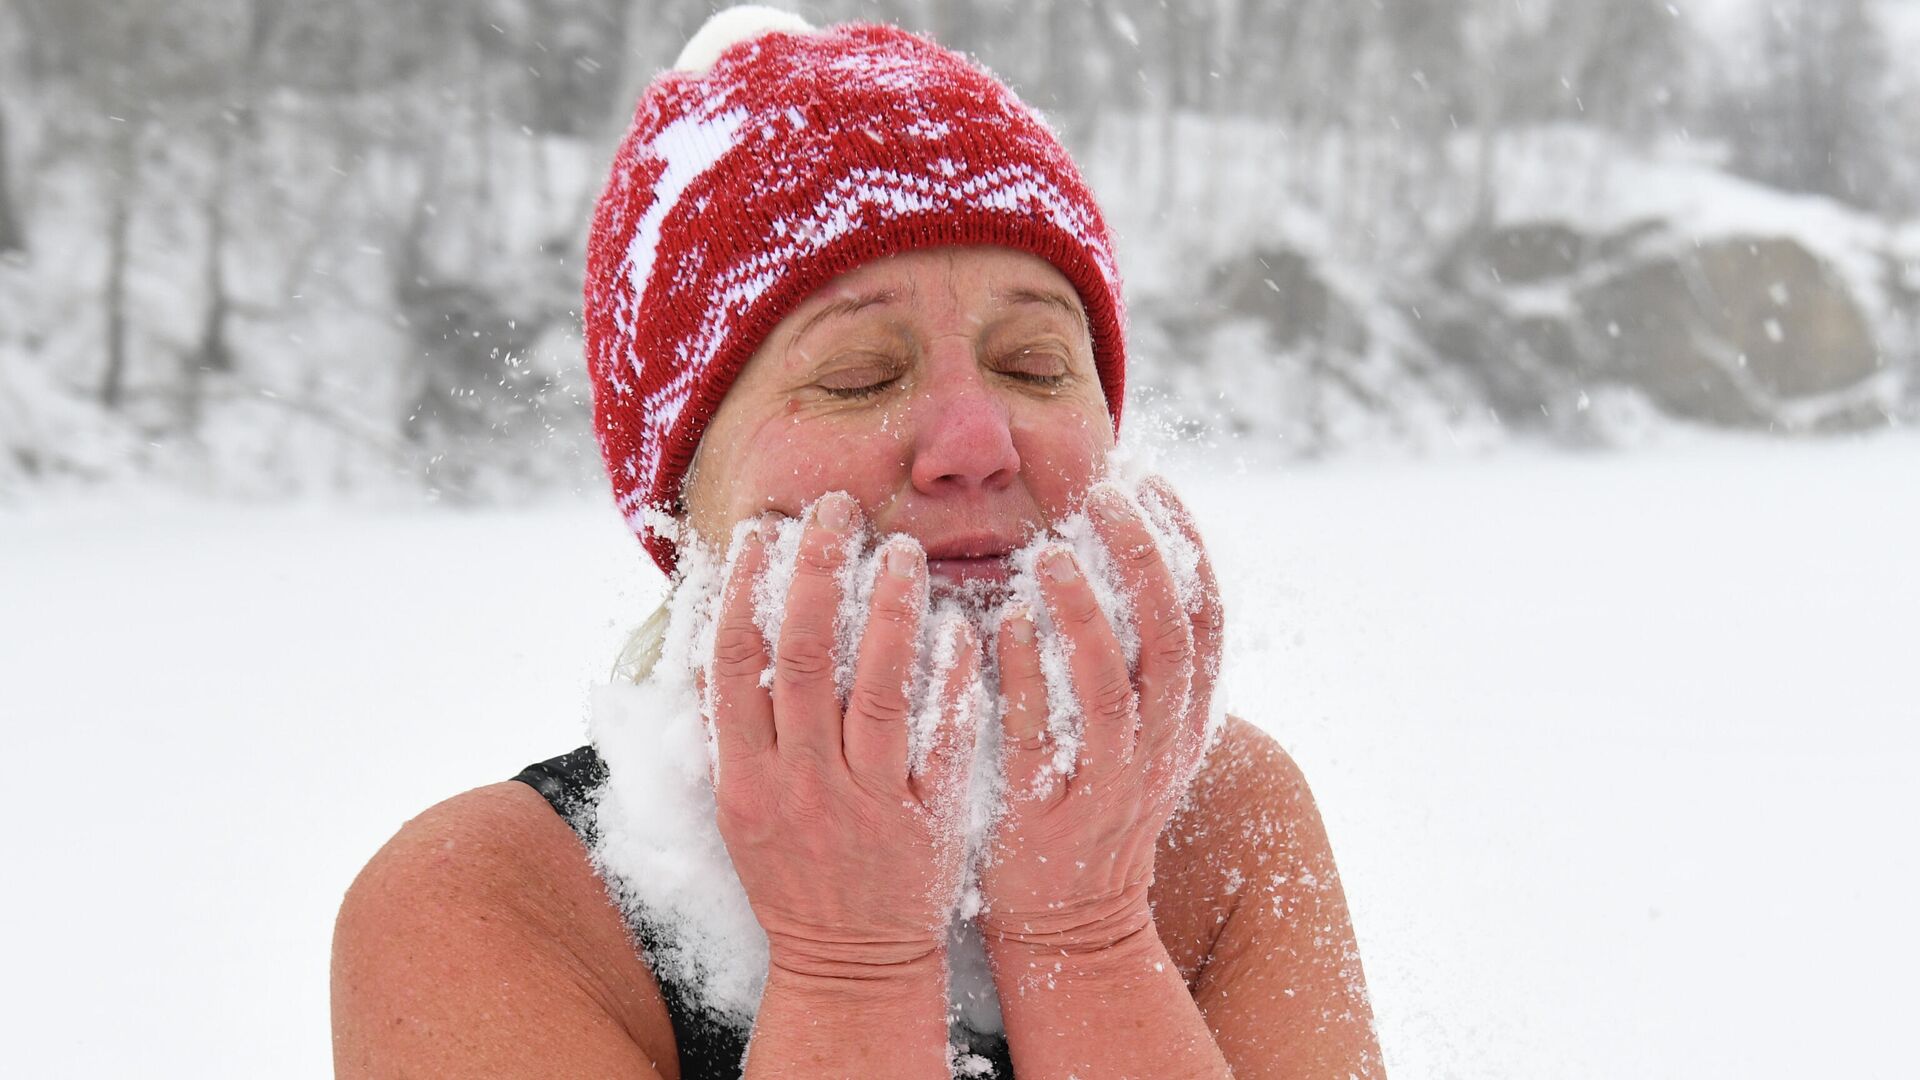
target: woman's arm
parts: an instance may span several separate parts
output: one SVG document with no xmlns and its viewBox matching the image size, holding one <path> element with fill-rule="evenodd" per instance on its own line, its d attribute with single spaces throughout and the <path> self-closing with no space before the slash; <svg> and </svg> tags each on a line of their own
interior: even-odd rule
<svg viewBox="0 0 1920 1080">
<path fill-rule="evenodd" d="M 1150 920 L 1122 939 L 1092 950 L 1030 942 L 1001 942 L 988 945 L 1009 1043 L 1022 1078 L 1109 1077 L 1219 1078 L 1232 1075 L 1212 1033 Z"/>
<path fill-rule="evenodd" d="M 1329 841 L 1312 794 L 1299 768 L 1270 735 L 1246 722 L 1232 718 L 1194 789 L 1190 813 L 1179 816 L 1172 827 L 1202 839 L 1204 857 L 1184 862 L 1174 885 L 1229 900 L 1224 919 L 1191 989 L 1218 1045 L 1238 1075 L 1316 1080 L 1371 1080 L 1385 1076 L 1354 930 Z"/>
<path fill-rule="evenodd" d="M 792 1077 L 948 1077 L 945 955 L 936 953 L 887 965 L 813 962 L 799 970 L 775 965 L 756 1015 L 744 1076 L 750 1080 Z"/>
<path fill-rule="evenodd" d="M 435 1076 L 535 1077 L 598 1076 L 648 1080 L 677 1075 L 670 1021 L 655 981 L 630 945 L 623 920 L 594 874 L 579 840 L 538 794 L 524 784 L 507 781 L 456 796 L 412 819 L 378 852 L 348 890 L 336 921 L 332 967 L 332 1017 L 335 1075 L 344 1078 Z"/>
<path fill-rule="evenodd" d="M 1124 492 L 1104 482 L 1089 493 L 1089 509 L 1133 611 L 1140 648 L 1137 672 L 1133 671 L 1072 549 L 1051 546 L 1039 559 L 1042 592 L 1081 719 L 1071 771 L 1062 774 L 1041 642 L 1029 613 L 1018 610 L 1000 627 L 999 650 L 1008 797 L 980 883 L 987 904 L 980 917 L 1016 1069 L 1022 1077 L 1116 1076 L 1227 1077 L 1230 1070 L 1157 931 L 1149 901 L 1157 841 L 1202 760 L 1217 652 L 1220 606 L 1209 566 L 1199 562 L 1200 596 L 1183 598 L 1140 509 Z"/>
<path fill-rule="evenodd" d="M 1153 930 L 1171 934 L 1100 953 L 1063 955 L 1057 946 L 1018 947 L 1004 943 L 992 949 L 1009 1036 L 1023 1045 L 1022 1075 L 1065 1076 L 1075 1062 L 1092 1075 L 1185 1075 L 1194 1017 L 1237 1076 L 1317 1080 L 1374 1080 L 1385 1076 L 1354 933 L 1330 846 L 1311 792 L 1297 766 L 1270 735 L 1238 718 L 1230 718 L 1187 802 L 1169 823 L 1157 851 Z M 1155 968 L 1152 979 L 1141 979 L 1141 952 L 1150 964 L 1163 962 L 1161 940 L 1174 952 L 1189 983 Z"/>
<path fill-rule="evenodd" d="M 713 660 L 705 678 L 714 719 L 716 822 L 770 948 L 769 979 L 747 1054 L 747 1077 L 882 1076 L 908 1080 L 948 1076 L 945 946 L 948 910 L 960 885 L 964 855 L 964 801 L 973 740 L 971 688 L 978 674 L 979 645 L 964 624 L 944 627 L 953 664 L 939 688 L 943 715 L 919 764 L 909 761 L 907 690 L 927 601 L 925 561 L 917 546 L 888 544 L 873 586 L 871 607 L 845 711 L 837 699 L 834 656 L 841 575 L 857 508 L 844 493 L 823 496 L 806 519 L 779 640 L 772 656 L 756 619 L 755 584 L 768 558 L 765 530 L 744 537 L 717 619 Z M 771 664 L 772 687 L 761 684 Z"/>
<path fill-rule="evenodd" d="M 1129 672 L 1092 597 L 1071 564 L 1042 583 L 1045 600 L 1069 648 L 1066 664 L 1085 717 L 1083 741 L 1069 777 L 1050 777 L 1050 737 L 1040 714 L 1048 699 L 1033 631 L 1015 616 L 999 639 L 1011 801 L 982 883 L 989 902 L 982 920 L 1016 1065 L 1023 1076 L 1114 1075 L 1195 1076 L 1253 1075 L 1295 1078 L 1380 1076 L 1379 1057 L 1352 930 L 1324 831 L 1302 777 L 1276 743 L 1253 727 L 1231 720 L 1189 792 L 1219 655 L 1220 599 L 1204 554 L 1198 563 L 1199 605 L 1190 607 L 1176 596 L 1135 509 L 1098 488 L 1089 499 L 1104 540 L 1133 599 L 1141 646 L 1138 672 Z M 1165 909 L 1179 934 L 1190 988 L 1166 950 L 1147 892 L 1180 896 Z M 1170 488 L 1156 494 L 1196 550 L 1204 550 Z M 1167 882 L 1154 886 L 1159 858 L 1170 853 Z M 1191 796 L 1172 821 L 1168 815 L 1183 790 Z"/>
</svg>

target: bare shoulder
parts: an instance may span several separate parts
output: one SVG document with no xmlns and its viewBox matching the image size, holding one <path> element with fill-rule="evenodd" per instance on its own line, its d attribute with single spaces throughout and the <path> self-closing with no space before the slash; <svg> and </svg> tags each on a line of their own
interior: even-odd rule
<svg viewBox="0 0 1920 1080">
<path fill-rule="evenodd" d="M 1229 716 L 1219 738 L 1195 783 L 1194 802 L 1245 801 L 1253 799 L 1270 803 L 1277 798 L 1290 805 L 1310 808 L 1314 802 L 1305 777 L 1293 759 L 1272 735 L 1237 716 Z"/>
<path fill-rule="evenodd" d="M 445 1075 L 677 1075 L 670 1023 L 656 983 L 633 948 L 624 923 L 587 859 L 585 847 L 538 793 L 521 783 L 508 782 L 475 789 L 441 803 L 407 822 L 362 870 L 343 900 L 335 928 L 332 985 L 335 1066 L 340 1076 Z"/>
<path fill-rule="evenodd" d="M 1163 831 L 1156 854 L 1155 911 L 1164 942 L 1191 986 L 1210 955 L 1219 933 L 1245 894 L 1253 876 L 1307 860 L 1315 837 L 1323 837 L 1312 794 L 1297 764 L 1271 735 L 1239 717 L 1229 716 L 1188 796 Z"/>
<path fill-rule="evenodd" d="M 1350 913 L 1321 814 L 1301 769 L 1268 733 L 1237 718 L 1230 720 L 1182 808 L 1169 823 L 1156 858 L 1156 872 L 1167 880 L 1156 922 L 1221 1048 L 1237 1070 L 1257 1075 L 1380 1077 L 1378 1042 Z"/>
</svg>

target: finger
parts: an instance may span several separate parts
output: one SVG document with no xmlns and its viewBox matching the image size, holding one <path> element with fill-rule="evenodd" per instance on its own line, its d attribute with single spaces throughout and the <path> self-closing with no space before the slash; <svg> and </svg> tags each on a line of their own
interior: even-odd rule
<svg viewBox="0 0 1920 1080">
<path fill-rule="evenodd" d="M 1210 698 L 1218 678 L 1226 619 L 1217 578 L 1213 577 L 1213 563 L 1200 539 L 1200 529 L 1194 525 L 1194 518 L 1165 477 L 1149 477 L 1140 487 L 1147 508 L 1163 511 L 1157 515 L 1164 528 L 1171 526 L 1187 544 L 1194 560 L 1194 594 L 1188 604 L 1194 651 L 1194 708 L 1205 714 L 1208 703 L 1202 697 Z"/>
<path fill-rule="evenodd" d="M 916 542 L 898 537 L 883 546 L 876 568 L 869 618 L 859 647 L 854 679 L 843 723 L 846 761 L 855 776 L 894 792 L 906 790 L 909 692 L 916 657 L 919 632 L 927 598 L 924 553 Z"/>
<path fill-rule="evenodd" d="M 1048 697 L 1032 611 L 1022 604 L 1011 612 L 999 625 L 996 643 L 1001 696 L 1004 702 L 1002 761 L 1003 772 L 1010 797 L 1025 798 L 1037 796 L 1051 777 L 1055 748 L 1047 733 Z"/>
<path fill-rule="evenodd" d="M 1062 544 L 1044 550 L 1039 560 L 1041 590 L 1055 627 L 1068 648 L 1070 682 L 1084 717 L 1082 744 L 1074 774 L 1098 782 L 1110 777 L 1131 762 L 1138 717 L 1136 695 L 1121 647 L 1073 551 Z"/>
<path fill-rule="evenodd" d="M 721 762 L 742 760 L 766 752 L 776 744 L 772 702 L 760 679 L 769 664 L 765 639 L 754 617 L 754 589 L 766 566 L 766 522 L 740 540 L 724 589 L 712 656 L 703 696 L 713 720 L 717 754 Z"/>
<path fill-rule="evenodd" d="M 848 556 L 847 541 L 854 531 L 857 507 L 846 493 L 832 492 L 818 500 L 806 518 L 775 651 L 772 701 L 776 728 L 776 743 L 783 757 L 801 755 L 836 761 L 843 760 L 841 718 L 835 677 L 837 618 L 842 591 L 838 579 Z"/>
<path fill-rule="evenodd" d="M 933 731 L 927 733 L 925 754 L 913 776 L 914 790 L 922 805 L 942 816 L 957 812 L 967 787 L 972 761 L 978 713 L 979 645 L 977 636 L 963 618 L 952 616 L 940 627 L 941 652 L 951 659 L 936 670 L 939 714 Z"/>
<path fill-rule="evenodd" d="M 1211 561 L 1201 540 L 1194 517 L 1165 478 L 1153 475 L 1142 485 L 1143 503 L 1164 529 L 1170 527 L 1188 546 L 1195 564 L 1192 602 L 1188 605 L 1195 661 L 1193 689 L 1189 710 L 1188 736 L 1204 740 L 1210 719 L 1222 661 L 1224 642 L 1224 610 L 1222 597 Z"/>
<path fill-rule="evenodd" d="M 1165 751 L 1186 719 L 1193 679 L 1194 657 L 1188 613 L 1179 599 L 1173 576 L 1142 513 L 1122 490 L 1110 483 L 1100 483 L 1090 492 L 1089 503 L 1094 526 L 1131 601 L 1133 616 L 1141 647 L 1135 683 L 1139 697 L 1142 749 L 1152 761 Z"/>
</svg>

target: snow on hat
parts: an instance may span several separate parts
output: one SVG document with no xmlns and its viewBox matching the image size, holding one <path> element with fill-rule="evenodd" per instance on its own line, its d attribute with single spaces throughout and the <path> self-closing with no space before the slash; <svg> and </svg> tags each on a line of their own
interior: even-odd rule
<svg viewBox="0 0 1920 1080">
<path fill-rule="evenodd" d="M 1124 307 L 1109 231 L 1077 169 L 1045 121 L 981 66 L 926 39 L 887 25 L 849 24 L 818 30 L 785 12 L 748 7 L 718 13 L 691 39 L 678 64 L 646 87 L 596 207 L 588 243 L 583 314 L 598 438 L 620 510 L 663 572 L 673 571 L 681 485 L 704 430 L 741 368 L 777 323 L 831 278 L 881 256 L 938 244 L 998 244 L 1047 259 L 1074 285 L 1088 314 L 1096 363 L 1112 418 L 1118 425 L 1124 386 Z"/>
</svg>

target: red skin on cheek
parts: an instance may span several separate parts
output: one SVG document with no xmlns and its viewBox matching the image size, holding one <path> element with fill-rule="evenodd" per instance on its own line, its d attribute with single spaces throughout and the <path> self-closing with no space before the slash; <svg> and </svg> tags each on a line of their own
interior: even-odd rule
<svg viewBox="0 0 1920 1080">
<path fill-rule="evenodd" d="M 732 501 L 736 516 L 770 510 L 796 516 L 806 505 L 830 491 L 847 491 L 870 515 L 879 512 L 896 497 L 908 482 L 906 450 L 898 433 L 903 425 L 888 425 L 894 430 L 827 431 L 818 423 L 798 416 L 803 403 L 789 401 L 778 414 L 748 432 L 735 466 Z"/>
<path fill-rule="evenodd" d="M 701 535 L 724 541 L 734 522 L 766 512 L 793 515 L 830 490 L 850 493 L 881 531 L 903 529 L 930 541 L 987 532 L 1008 537 L 1050 524 L 1070 512 L 1101 470 L 1112 443 L 1105 398 L 1084 375 L 1057 393 L 1038 393 L 997 366 L 1007 343 L 1030 333 L 1044 348 L 1065 339 L 1077 371 L 1088 371 L 1090 344 L 1061 329 L 1066 323 L 1007 305 L 995 292 L 1013 281 L 1035 291 L 1071 289 L 1057 271 L 1033 256 L 986 247 L 890 256 L 842 276 L 833 295 L 885 284 L 886 298 L 837 317 L 842 321 L 824 330 L 803 330 L 798 310 L 770 335 L 769 344 L 743 372 L 710 429 L 687 501 Z M 820 334 L 819 351 L 897 339 L 914 343 L 914 365 L 905 381 L 876 393 L 829 400 L 829 384 L 813 386 L 812 357 L 794 335 Z"/>
</svg>

